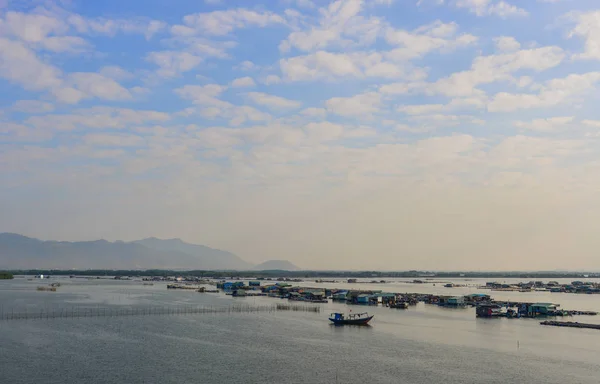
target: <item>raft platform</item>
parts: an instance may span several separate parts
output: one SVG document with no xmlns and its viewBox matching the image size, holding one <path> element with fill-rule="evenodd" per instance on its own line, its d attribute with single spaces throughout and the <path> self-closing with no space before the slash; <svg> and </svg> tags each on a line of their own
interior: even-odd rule
<svg viewBox="0 0 600 384">
<path fill-rule="evenodd" d="M 586 323 L 572 322 L 550 321 L 544 321 L 540 322 L 541 325 L 545 325 L 563 327 L 581 328 L 590 329 L 595 329 L 600 330 L 600 324 L 592 324 Z"/>
</svg>

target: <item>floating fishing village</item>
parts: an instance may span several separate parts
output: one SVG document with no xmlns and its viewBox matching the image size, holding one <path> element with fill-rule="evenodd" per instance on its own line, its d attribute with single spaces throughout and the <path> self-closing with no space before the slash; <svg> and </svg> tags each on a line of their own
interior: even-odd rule
<svg viewBox="0 0 600 384">
<path fill-rule="evenodd" d="M 275 278 L 267 277 L 257 277 L 253 279 L 241 279 L 235 276 L 229 279 L 192 276 L 149 276 L 136 279 L 126 276 L 74 276 L 70 279 L 82 278 L 89 280 L 108 279 L 138 282 L 145 286 L 152 286 L 156 283 L 166 283 L 167 290 L 179 290 L 210 294 L 222 294 L 236 298 L 256 297 L 260 296 L 288 301 L 300 305 L 307 305 L 311 308 L 303 311 L 320 312 L 320 306 L 309 306 L 316 304 L 334 303 L 361 306 L 377 306 L 394 310 L 408 310 L 420 303 L 447 308 L 474 308 L 475 318 L 535 318 L 546 319 L 540 324 L 561 327 L 600 329 L 600 325 L 575 322 L 556 321 L 550 318 L 580 316 L 595 316 L 598 312 L 571 308 L 562 308 L 560 304 L 552 302 L 539 302 L 493 299 L 494 292 L 513 292 L 517 294 L 529 292 L 541 292 L 591 295 L 600 293 L 600 283 L 578 280 L 567 283 L 560 283 L 556 281 L 535 281 L 512 283 L 487 282 L 481 285 L 471 286 L 481 292 L 456 295 L 408 292 L 389 292 L 372 288 L 373 286 L 387 284 L 386 280 L 345 279 L 341 280 L 331 280 L 319 279 L 309 280 L 320 285 L 333 285 L 329 287 L 310 287 L 307 280 L 284 277 Z M 335 324 L 367 324 L 374 316 L 348 308 L 351 314 L 333 313 L 329 319 Z M 130 311 L 112 312 L 110 316 L 117 315 L 208 313 L 223 311 L 198 307 L 194 309 L 157 309 L 141 312 Z M 424 284 L 429 284 L 451 292 L 453 288 L 466 288 L 466 284 L 456 283 L 429 278 L 403 281 L 405 283 L 418 287 Z M 50 282 L 45 286 L 38 286 L 37 291 L 56 292 L 61 286 L 61 282 Z M 275 307 L 260 307 L 257 311 L 289 309 L 278 302 Z M 242 307 L 236 306 L 233 312 L 254 311 L 248 306 Z M 37 275 L 26 280 L 48 280 L 51 276 Z M 29 315 L 16 315 L 4 315 L 4 319 L 15 317 L 27 318 Z M 332 287 L 336 284 L 344 284 L 347 288 L 338 288 Z M 84 312 L 90 316 L 94 313 L 99 317 L 101 312 Z M 45 317 L 61 316 L 55 313 Z M 360 288 L 369 284 L 368 290 Z"/>
<path fill-rule="evenodd" d="M 407 309 L 421 302 L 430 305 L 454 308 L 475 307 L 475 316 L 479 318 L 538 318 L 580 316 L 596 316 L 597 312 L 591 311 L 561 308 L 560 304 L 554 303 L 496 300 L 489 294 L 475 293 L 464 295 L 436 295 L 438 294 L 385 292 L 381 290 L 360 289 L 318 288 L 292 285 L 290 279 L 280 278 L 274 282 L 263 279 L 245 281 L 241 280 L 220 281 L 192 278 L 173 278 L 178 283 L 166 285 L 168 289 L 193 289 L 199 292 L 223 292 L 234 297 L 242 297 L 263 296 L 307 303 L 327 303 L 331 301 L 352 305 L 379 306 L 395 309 Z M 569 284 L 560 284 L 555 281 L 543 282 L 539 280 L 524 283 L 508 284 L 489 282 L 477 288 L 482 290 L 524 292 L 540 291 L 585 294 L 600 294 L 600 284 L 590 282 L 574 281 Z M 600 329 L 596 324 L 589 324 L 551 321 L 541 323 L 547 325 Z M 217 291 L 194 286 L 194 284 L 204 284 L 217 286 Z M 451 288 L 461 286 L 453 283 L 442 283 L 443 288 Z M 322 280 L 316 279 L 315 283 L 335 283 L 335 280 Z M 346 283 L 360 285 L 357 279 L 348 279 Z M 372 280 L 369 284 L 384 284 L 384 280 Z M 413 284 L 423 284 L 423 280 L 412 280 Z M 301 282 L 298 278 L 292 282 Z"/>
</svg>

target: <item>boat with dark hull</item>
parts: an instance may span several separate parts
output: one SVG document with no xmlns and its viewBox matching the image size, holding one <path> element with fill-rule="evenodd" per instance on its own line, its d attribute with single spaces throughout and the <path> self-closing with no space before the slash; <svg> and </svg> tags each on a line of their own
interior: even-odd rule
<svg viewBox="0 0 600 384">
<path fill-rule="evenodd" d="M 346 315 L 342 313 L 332 313 L 328 319 L 336 325 L 368 325 L 369 321 L 375 316 L 373 315 L 369 316 L 365 311 L 364 313 L 359 313 Z"/>
</svg>

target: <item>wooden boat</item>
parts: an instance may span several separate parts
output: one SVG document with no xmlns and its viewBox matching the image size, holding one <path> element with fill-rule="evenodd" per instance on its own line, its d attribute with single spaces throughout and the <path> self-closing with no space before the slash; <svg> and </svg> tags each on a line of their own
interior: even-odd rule
<svg viewBox="0 0 600 384">
<path fill-rule="evenodd" d="M 409 305 L 408 303 L 403 301 L 400 301 L 389 305 L 389 308 L 400 309 L 407 309 Z"/>
<path fill-rule="evenodd" d="M 332 313 L 328 319 L 336 325 L 367 325 L 370 320 L 375 316 L 373 315 L 369 316 L 365 311 L 364 313 L 359 313 L 346 315 L 342 313 Z"/>
</svg>

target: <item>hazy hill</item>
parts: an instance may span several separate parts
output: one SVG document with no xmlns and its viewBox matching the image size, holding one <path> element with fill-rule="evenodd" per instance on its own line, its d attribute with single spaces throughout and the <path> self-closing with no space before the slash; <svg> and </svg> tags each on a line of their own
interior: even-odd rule
<svg viewBox="0 0 600 384">
<path fill-rule="evenodd" d="M 57 269 L 212 269 L 251 269 L 252 265 L 244 261 L 232 253 L 198 245 L 188 244 L 178 239 L 166 240 L 161 240 L 153 238 L 132 242 L 111 242 L 104 240 L 76 242 L 50 241 L 44 241 L 12 233 L 0 233 L 0 268 L 7 269 L 30 269 L 34 268 Z"/>
<path fill-rule="evenodd" d="M 234 254 L 226 251 L 211 248 L 206 246 L 186 243 L 179 239 L 166 239 L 164 240 L 153 237 L 132 242 L 158 251 L 175 252 L 181 252 L 189 255 L 193 255 L 201 259 L 205 265 L 202 269 L 230 269 L 245 270 L 252 269 L 253 265 L 243 260 Z"/>
<path fill-rule="evenodd" d="M 286 260 L 270 260 L 257 265 L 253 268 L 256 270 L 277 270 L 296 271 L 300 269 L 297 266 Z"/>
</svg>

